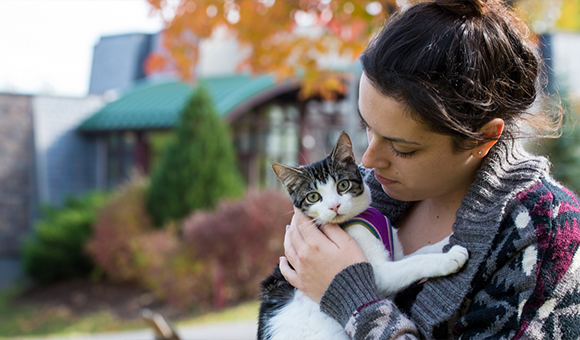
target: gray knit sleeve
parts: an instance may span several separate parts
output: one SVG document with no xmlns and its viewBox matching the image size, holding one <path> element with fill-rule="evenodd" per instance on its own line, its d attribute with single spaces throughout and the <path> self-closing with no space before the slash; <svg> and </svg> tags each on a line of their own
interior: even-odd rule
<svg viewBox="0 0 580 340">
<path fill-rule="evenodd" d="M 359 307 L 382 299 L 374 282 L 374 276 L 373 269 L 370 263 L 365 262 L 349 266 L 338 274 L 331 283 L 324 294 L 321 301 L 321 310 L 335 319 L 344 326 L 353 314 Z"/>
<path fill-rule="evenodd" d="M 366 339 L 372 334 L 374 339 L 415 339 L 419 337 L 416 326 L 404 315 L 399 311 L 392 301 L 385 299 L 381 297 L 374 282 L 374 276 L 372 266 L 367 262 L 352 265 L 340 272 L 333 280 L 321 299 L 320 307 L 322 311 L 337 320 L 345 329 L 346 334 L 353 339 Z"/>
</svg>

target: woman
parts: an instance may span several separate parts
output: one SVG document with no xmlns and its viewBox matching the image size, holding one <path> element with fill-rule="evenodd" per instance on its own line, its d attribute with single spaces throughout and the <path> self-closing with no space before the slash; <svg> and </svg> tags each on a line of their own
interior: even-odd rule
<svg viewBox="0 0 580 340">
<path fill-rule="evenodd" d="M 289 282 L 320 303 L 320 308 L 343 325 L 347 334 L 353 339 L 446 338 L 521 338 L 548 339 L 580 337 L 580 227 L 580 208 L 576 196 L 550 178 L 548 160 L 527 153 L 523 148 L 521 122 L 533 120 L 529 110 L 538 97 L 538 86 L 542 65 L 523 25 L 498 1 L 447 1 L 421 3 L 394 14 L 369 45 L 361 58 L 363 73 L 360 83 L 359 113 L 367 131 L 369 146 L 362 159 L 362 170 L 373 195 L 373 205 L 392 221 L 407 255 L 424 246 L 438 242 L 451 235 L 449 247 L 458 243 L 469 250 L 470 258 L 460 273 L 419 283 L 390 299 L 382 299 L 374 283 L 372 270 L 357 244 L 336 225 L 324 225 L 319 229 L 297 209 L 285 238 L 285 257 L 281 258 L 280 269 Z"/>
</svg>

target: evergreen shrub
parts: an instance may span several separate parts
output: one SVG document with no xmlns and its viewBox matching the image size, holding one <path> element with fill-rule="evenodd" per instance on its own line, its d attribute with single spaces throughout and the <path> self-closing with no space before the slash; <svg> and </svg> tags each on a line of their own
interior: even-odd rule
<svg viewBox="0 0 580 340">
<path fill-rule="evenodd" d="M 178 221 L 198 209 L 213 209 L 220 198 L 240 197 L 244 191 L 244 185 L 239 172 L 229 130 L 225 122 L 218 116 L 212 103 L 210 95 L 204 86 L 198 86 L 181 112 L 179 121 L 176 127 L 175 139 L 170 140 L 151 176 L 150 190 L 147 195 L 146 206 L 151 215 L 156 226 L 160 227 L 172 221 Z"/>
<path fill-rule="evenodd" d="M 93 264 L 90 258 L 84 251 L 84 244 L 90 237 L 92 233 L 92 227 L 96 219 L 96 211 L 106 202 L 106 193 L 95 192 L 88 195 L 76 198 L 71 197 L 66 200 L 62 207 L 48 206 L 43 207 L 43 217 L 37 224 L 33 235 L 24 241 L 22 251 L 24 271 L 34 280 L 40 283 L 47 283 L 63 279 L 87 275 L 93 268 Z"/>
</svg>

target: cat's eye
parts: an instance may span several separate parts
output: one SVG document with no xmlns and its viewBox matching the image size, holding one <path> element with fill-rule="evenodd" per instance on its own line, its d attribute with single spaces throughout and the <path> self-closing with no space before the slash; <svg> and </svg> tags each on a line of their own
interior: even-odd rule
<svg viewBox="0 0 580 340">
<path fill-rule="evenodd" d="M 347 180 L 343 180 L 339 182 L 337 186 L 339 194 L 340 193 L 342 193 L 346 191 L 350 188 L 350 181 Z"/>
<path fill-rule="evenodd" d="M 320 195 L 316 192 L 312 192 L 307 195 L 307 199 L 310 203 L 314 203 L 319 201 L 320 199 Z"/>
</svg>

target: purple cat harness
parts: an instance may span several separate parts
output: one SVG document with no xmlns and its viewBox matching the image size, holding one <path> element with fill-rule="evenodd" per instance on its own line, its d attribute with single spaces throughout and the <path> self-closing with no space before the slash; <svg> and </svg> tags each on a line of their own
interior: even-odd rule
<svg viewBox="0 0 580 340">
<path fill-rule="evenodd" d="M 369 208 L 354 218 L 350 220 L 340 224 L 343 229 L 354 224 L 361 224 L 366 228 L 377 238 L 382 241 L 385 247 L 389 252 L 391 261 L 393 261 L 393 235 L 390 220 L 383 215 L 377 210 L 371 207 Z"/>
</svg>

